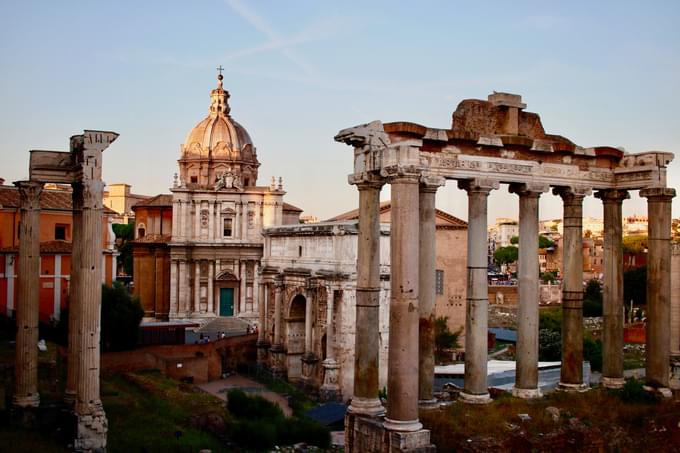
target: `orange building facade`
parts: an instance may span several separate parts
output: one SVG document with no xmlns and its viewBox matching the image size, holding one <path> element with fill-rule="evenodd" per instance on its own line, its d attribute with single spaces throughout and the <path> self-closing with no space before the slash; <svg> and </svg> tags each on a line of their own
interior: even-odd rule
<svg viewBox="0 0 680 453">
<path fill-rule="evenodd" d="M 40 236 L 40 323 L 50 323 L 59 320 L 62 311 L 68 307 L 68 298 L 72 241 L 72 203 L 70 190 L 60 188 L 56 190 L 44 189 L 41 195 Z M 20 208 L 19 193 L 14 186 L 0 185 L 0 314 L 13 318 L 17 303 L 17 282 L 18 264 Z M 112 217 L 116 214 L 108 208 L 104 208 L 104 224 L 102 242 L 102 256 L 104 272 L 104 283 L 110 285 L 115 278 L 116 270 L 115 237 L 111 228 Z"/>
</svg>

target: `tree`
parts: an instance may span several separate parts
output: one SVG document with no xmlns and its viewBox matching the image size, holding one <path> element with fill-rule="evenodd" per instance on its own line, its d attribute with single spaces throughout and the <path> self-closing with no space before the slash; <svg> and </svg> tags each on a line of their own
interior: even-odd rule
<svg viewBox="0 0 680 453">
<path fill-rule="evenodd" d="M 546 272 L 542 272 L 540 276 L 541 280 L 545 283 L 549 283 L 554 284 L 556 281 L 557 276 L 555 272 L 548 271 Z"/>
<path fill-rule="evenodd" d="M 539 248 L 544 249 L 554 247 L 555 245 L 554 241 L 553 241 L 549 238 L 543 235 L 539 235 Z"/>
<path fill-rule="evenodd" d="M 131 349 L 136 346 L 139 332 L 139 326 L 144 313 L 138 298 L 132 297 L 120 282 L 114 282 L 113 286 L 102 285 L 101 328 L 101 336 L 102 348 L 106 351 L 115 351 Z"/>
<path fill-rule="evenodd" d="M 591 317 L 602 316 L 603 311 L 602 290 L 600 282 L 595 279 L 591 279 L 587 284 L 584 292 L 583 307 L 583 312 L 584 316 Z"/>
<path fill-rule="evenodd" d="M 445 354 L 445 349 L 456 349 L 460 348 L 459 339 L 462 329 L 455 332 L 451 332 L 448 326 L 448 317 L 437 317 L 435 320 L 435 354 L 436 360 L 440 363 L 446 359 Z"/>
<path fill-rule="evenodd" d="M 625 304 L 630 304 L 631 299 L 633 301 L 635 306 L 646 305 L 647 270 L 646 265 L 638 268 L 630 270 L 624 273 L 623 277 L 624 289 L 624 298 Z"/>
<path fill-rule="evenodd" d="M 515 235 L 510 238 L 510 244 L 514 245 L 518 245 L 519 243 L 519 236 Z"/>
<path fill-rule="evenodd" d="M 119 253 L 117 260 L 118 269 L 123 269 L 126 275 L 133 275 L 133 257 L 132 246 L 130 242 L 134 239 L 134 223 L 127 224 L 114 224 L 111 226 L 116 237 L 116 247 Z"/>
<path fill-rule="evenodd" d="M 647 245 L 648 239 L 647 235 L 632 235 L 623 237 L 622 241 L 623 245 L 623 252 L 626 253 L 636 254 L 637 253 L 643 253 L 647 249 Z"/>
<path fill-rule="evenodd" d="M 494 260 L 499 266 L 515 262 L 518 260 L 518 248 L 514 246 L 499 247 L 494 253 Z"/>
</svg>

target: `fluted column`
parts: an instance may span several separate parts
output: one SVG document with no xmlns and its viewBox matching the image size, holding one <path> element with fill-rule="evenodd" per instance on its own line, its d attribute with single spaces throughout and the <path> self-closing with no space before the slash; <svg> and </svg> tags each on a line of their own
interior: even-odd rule
<svg viewBox="0 0 680 453">
<path fill-rule="evenodd" d="M 419 198 L 419 284 L 420 291 L 419 312 L 419 404 L 423 407 L 432 407 L 437 404 L 433 396 L 434 379 L 435 321 L 435 306 L 436 246 L 435 201 L 437 188 L 445 184 L 443 178 L 424 175 L 421 179 Z"/>
<path fill-rule="evenodd" d="M 273 344 L 270 350 L 271 354 L 272 362 L 271 366 L 273 374 L 283 374 L 283 345 L 282 328 L 283 316 L 282 312 L 283 280 L 278 277 L 274 284 L 275 285 L 274 308 L 274 335 Z"/>
<path fill-rule="evenodd" d="M 306 356 L 313 355 L 312 342 L 312 336 L 313 314 L 314 296 L 313 296 L 315 292 L 313 288 L 308 288 L 305 294 L 305 332 L 304 355 Z"/>
<path fill-rule="evenodd" d="M 207 313 L 213 316 L 215 312 L 214 307 L 214 269 L 215 263 L 209 260 L 208 265 L 208 271 L 207 294 Z"/>
<path fill-rule="evenodd" d="M 553 188 L 553 193 L 560 196 L 563 201 L 563 269 L 562 298 L 562 356 L 559 389 L 569 391 L 581 391 L 587 389 L 587 384 L 583 379 L 583 265 L 582 250 L 583 238 L 582 234 L 583 200 L 586 194 L 586 190 L 568 187 Z"/>
<path fill-rule="evenodd" d="M 381 414 L 385 411 L 378 397 L 379 388 L 379 310 L 380 288 L 380 243 L 379 198 L 382 181 L 377 179 L 358 183 L 359 197 L 359 227 L 357 249 L 356 325 L 354 368 L 354 395 L 348 410 L 353 413 L 372 416 Z"/>
<path fill-rule="evenodd" d="M 647 315 L 646 338 L 646 382 L 655 387 L 669 387 L 670 373 L 670 360 L 671 278 L 671 203 L 676 194 L 675 189 L 667 188 L 649 188 L 640 191 L 640 196 L 647 198 L 648 206 L 648 253 L 647 276 Z"/>
<path fill-rule="evenodd" d="M 20 197 L 20 225 L 19 264 L 16 313 L 16 343 L 15 388 L 13 399 L 13 406 L 26 408 L 39 406 L 40 400 L 37 386 L 38 382 L 38 325 L 40 302 L 39 286 L 40 270 L 40 195 L 42 191 L 42 183 L 27 181 L 20 181 L 15 183 Z"/>
<path fill-rule="evenodd" d="M 83 188 L 81 183 L 72 183 L 72 205 L 73 209 L 72 224 L 72 248 L 70 266 L 69 301 L 68 334 L 68 358 L 67 377 L 64 400 L 68 404 L 75 404 L 77 389 L 78 362 L 82 359 L 80 345 L 77 341 L 78 320 L 76 315 L 81 312 L 79 307 L 82 297 L 80 288 L 83 246 L 83 242 L 74 240 L 82 236 L 82 216 Z"/>
<path fill-rule="evenodd" d="M 464 390 L 460 394 L 462 401 L 470 403 L 483 404 L 491 402 L 487 384 L 488 338 L 488 318 L 487 239 L 487 202 L 490 191 L 498 188 L 499 184 L 493 181 L 483 180 L 459 181 L 459 187 L 467 191 L 468 199 L 467 286 L 466 321 L 465 327 L 466 341 Z"/>
<path fill-rule="evenodd" d="M 82 228 L 80 237 L 74 237 L 74 242 L 82 241 L 79 289 L 80 299 L 76 306 L 75 316 L 77 325 L 76 348 L 80 351 L 81 359 L 78 363 L 75 410 L 78 418 L 78 432 L 74 447 L 78 450 L 89 450 L 88 446 L 97 445 L 105 447 L 106 439 L 107 423 L 100 397 L 100 332 L 102 264 L 101 255 L 103 182 L 98 179 L 83 182 L 82 200 Z"/>
<path fill-rule="evenodd" d="M 603 299 L 603 362 L 602 385 L 609 388 L 620 388 L 624 385 L 623 370 L 623 327 L 623 272 L 622 249 L 622 202 L 630 197 L 626 190 L 601 190 L 594 195 L 603 201 L 604 209 L 604 276 Z"/>
<path fill-rule="evenodd" d="M 239 302 L 239 315 L 246 312 L 246 281 L 247 277 L 246 266 L 246 261 L 240 261 L 240 279 Z"/>
<path fill-rule="evenodd" d="M 513 391 L 513 396 L 524 398 L 534 398 L 542 396 L 538 384 L 538 330 L 539 278 L 538 243 L 538 202 L 540 194 L 548 190 L 547 186 L 524 184 L 510 184 L 510 192 L 519 195 L 519 240 L 518 285 L 519 300 L 518 315 L 518 334 L 516 350 L 516 379 Z"/>
<path fill-rule="evenodd" d="M 178 317 L 186 317 L 189 311 L 190 295 L 188 291 L 188 274 L 187 263 L 185 259 L 180 259 L 178 266 L 178 279 L 177 283 L 178 287 Z"/>
<path fill-rule="evenodd" d="M 194 296 L 193 313 L 198 314 L 200 313 L 200 286 L 201 288 L 200 279 L 200 261 L 196 260 L 194 263 Z"/>
<path fill-rule="evenodd" d="M 258 353 L 258 364 L 262 366 L 266 365 L 267 359 L 267 350 L 270 346 L 268 342 L 267 315 L 267 308 L 266 303 L 268 288 L 266 283 L 260 281 L 258 288 L 260 302 L 258 306 L 259 310 L 259 320 L 258 337 L 256 345 Z"/>
<path fill-rule="evenodd" d="M 339 366 L 335 358 L 334 347 L 334 327 L 333 323 L 334 297 L 335 292 L 329 284 L 326 287 L 326 358 L 322 363 L 324 370 L 324 380 L 320 390 L 320 398 L 324 401 L 338 400 L 339 396 L 338 374 Z"/>
<path fill-rule="evenodd" d="M 391 287 L 388 364 L 388 384 L 387 389 L 389 400 L 384 425 L 386 429 L 394 431 L 416 431 L 422 428 L 418 415 L 418 363 L 415 359 L 418 353 L 419 329 L 419 202 L 419 174 L 405 169 L 400 174 L 390 177 L 391 191 L 391 230 L 390 235 L 391 257 Z"/>
</svg>

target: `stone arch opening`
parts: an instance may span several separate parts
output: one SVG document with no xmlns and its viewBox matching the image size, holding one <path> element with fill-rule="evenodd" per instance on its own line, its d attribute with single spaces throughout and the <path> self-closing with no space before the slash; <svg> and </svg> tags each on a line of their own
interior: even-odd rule
<svg viewBox="0 0 680 453">
<path fill-rule="evenodd" d="M 290 380 L 299 380 L 302 376 L 302 358 L 305 346 L 305 317 L 307 300 L 305 296 L 301 294 L 296 294 L 291 300 L 286 321 L 286 336 L 287 362 L 287 375 Z"/>
</svg>

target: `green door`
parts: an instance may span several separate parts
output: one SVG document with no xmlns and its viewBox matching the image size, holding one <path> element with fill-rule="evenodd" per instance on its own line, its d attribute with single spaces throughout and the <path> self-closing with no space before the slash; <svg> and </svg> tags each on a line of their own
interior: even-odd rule
<svg viewBox="0 0 680 453">
<path fill-rule="evenodd" d="M 220 316 L 233 316 L 234 312 L 234 296 L 233 298 L 234 288 L 220 288 Z"/>
</svg>

